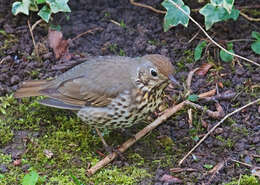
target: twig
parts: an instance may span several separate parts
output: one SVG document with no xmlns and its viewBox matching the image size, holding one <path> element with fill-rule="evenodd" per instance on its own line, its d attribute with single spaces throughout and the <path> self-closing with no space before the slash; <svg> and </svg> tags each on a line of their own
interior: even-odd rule
<svg viewBox="0 0 260 185">
<path fill-rule="evenodd" d="M 217 111 L 205 110 L 205 108 L 197 104 L 193 103 L 189 101 L 185 101 L 185 105 L 188 105 L 193 107 L 202 111 L 206 111 L 204 112 L 210 116 L 210 117 L 218 119 L 222 118 L 225 114 L 222 107 L 221 108 L 220 104 L 216 103 L 216 107 Z"/>
<path fill-rule="evenodd" d="M 238 163 L 248 167 L 250 168 L 254 167 L 252 165 L 239 161 L 233 159 L 229 159 L 232 161 L 236 163 Z"/>
<path fill-rule="evenodd" d="M 193 91 L 191 91 L 191 86 L 192 78 L 194 74 L 198 69 L 199 71 L 199 68 L 195 68 L 195 69 L 189 72 L 186 82 L 188 92 L 187 92 L 186 96 L 191 95 L 189 94 Z"/>
<path fill-rule="evenodd" d="M 189 100 L 186 100 L 176 105 L 165 110 L 164 113 L 155 120 L 150 124 L 136 134 L 131 138 L 129 139 L 118 148 L 118 151 L 121 153 L 125 152 L 128 148 L 132 146 L 133 144 L 162 123 L 175 113 L 182 109 L 185 105 L 188 105 L 196 108 L 200 110 L 205 111 L 210 117 L 220 110 L 215 111 L 206 110 L 206 112 L 202 106 L 201 106 L 188 101 Z M 94 174 L 97 171 L 108 164 L 115 159 L 118 155 L 118 153 L 114 152 L 113 152 L 100 161 L 94 166 L 87 170 L 87 175 L 90 176 Z M 215 117 L 217 116 L 212 116 Z"/>
<path fill-rule="evenodd" d="M 144 4 L 138 3 L 133 0 L 130 0 L 130 2 L 132 5 L 141 7 L 149 9 L 157 13 L 164 14 L 166 14 L 166 11 L 158 10 L 154 8 L 151 6 Z"/>
<path fill-rule="evenodd" d="M 167 0 L 180 10 L 187 16 L 188 16 L 190 20 L 196 24 L 207 37 L 209 40 L 221 49 L 225 51 L 227 53 L 238 58 L 242 59 L 251 63 L 260 67 L 260 64 L 257 63 L 251 60 L 239 55 L 232 53 L 231 52 L 227 50 L 211 38 L 208 34 L 197 21 L 196 21 L 188 14 L 176 3 L 171 0 Z"/>
<path fill-rule="evenodd" d="M 39 54 L 38 49 L 36 46 L 35 39 L 34 38 L 33 31 L 29 20 L 29 18 L 27 22 L 29 29 L 32 39 L 35 51 L 37 57 L 39 58 Z"/>
<path fill-rule="evenodd" d="M 162 123 L 173 114 L 180 110 L 184 107 L 185 103 L 185 101 L 168 109 L 165 110 L 164 114 L 163 114 L 150 124 L 136 134 L 135 135 L 135 136 L 129 139 L 118 148 L 118 151 L 122 153 L 125 151 L 137 141 L 148 133 Z M 105 166 L 115 159 L 116 158 L 118 154 L 115 152 L 113 152 L 100 161 L 94 166 L 87 170 L 87 175 L 89 176 L 93 175 L 96 171 Z"/>
<path fill-rule="evenodd" d="M 186 158 L 203 142 L 215 129 L 229 117 L 238 112 L 249 106 L 250 106 L 260 101 L 260 98 L 258 98 L 258 99 L 243 106 L 228 114 L 221 120 L 206 134 L 192 149 L 182 158 L 178 164 L 181 165 Z"/>
<path fill-rule="evenodd" d="M 80 37 L 81 37 L 86 34 L 93 33 L 94 31 L 98 31 L 98 30 L 102 31 L 104 29 L 100 27 L 95 27 L 97 28 L 94 28 L 79 34 L 75 37 L 70 40 L 71 41 L 73 41 L 79 38 Z"/>
<path fill-rule="evenodd" d="M 37 21 L 32 25 L 31 30 L 32 28 L 32 32 L 38 24 L 39 24 L 44 20 L 41 19 Z"/>
<path fill-rule="evenodd" d="M 254 18 L 249 16 L 241 11 L 240 10 L 240 15 L 247 19 L 247 20 L 255 22 L 260 22 L 260 18 Z"/>
</svg>

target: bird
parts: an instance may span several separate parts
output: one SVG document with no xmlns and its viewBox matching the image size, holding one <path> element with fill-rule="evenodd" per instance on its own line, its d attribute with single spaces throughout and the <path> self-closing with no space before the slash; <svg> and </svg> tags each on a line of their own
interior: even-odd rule
<svg viewBox="0 0 260 185">
<path fill-rule="evenodd" d="M 35 96 L 45 96 L 46 98 L 38 102 L 47 106 L 76 111 L 77 116 L 83 120 L 86 124 L 99 128 L 113 129 L 130 127 L 147 119 L 150 114 L 156 110 L 163 101 L 163 97 L 164 89 L 171 83 L 175 86 L 179 85 L 178 81 L 174 78 L 174 68 L 169 58 L 158 54 L 151 54 L 140 57 L 112 56 L 101 56 L 91 57 L 82 63 L 75 66 L 69 70 L 53 79 L 47 80 L 32 80 L 23 82 L 20 88 L 14 93 L 14 97 L 19 98 Z"/>
</svg>

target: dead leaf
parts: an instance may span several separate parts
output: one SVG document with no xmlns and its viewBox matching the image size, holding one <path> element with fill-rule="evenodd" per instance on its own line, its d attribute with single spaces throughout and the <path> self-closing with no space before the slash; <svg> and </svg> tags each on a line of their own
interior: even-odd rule
<svg viewBox="0 0 260 185">
<path fill-rule="evenodd" d="M 205 120 L 201 119 L 202 126 L 205 128 L 208 128 L 208 124 Z"/>
<path fill-rule="evenodd" d="M 214 96 L 216 92 L 216 89 L 213 89 L 209 91 L 201 94 L 200 93 L 199 98 L 204 98 Z"/>
<path fill-rule="evenodd" d="M 49 150 L 46 149 L 43 151 L 45 155 L 48 159 L 52 158 L 54 154 L 52 154 L 54 153 Z"/>
<path fill-rule="evenodd" d="M 13 164 L 14 166 L 18 166 L 21 165 L 21 159 L 18 159 L 14 161 Z"/>
<path fill-rule="evenodd" d="M 181 181 L 180 179 L 167 174 L 164 174 L 160 179 L 160 181 L 171 183 L 182 183 L 182 179 Z"/>
<path fill-rule="evenodd" d="M 212 168 L 214 169 L 211 169 L 208 173 L 212 174 L 216 174 L 217 173 L 224 167 L 225 161 L 222 161 L 220 162 L 216 165 Z"/>
<path fill-rule="evenodd" d="M 211 63 L 205 63 L 203 64 L 202 64 L 196 72 L 197 75 L 201 76 L 205 76 L 210 68 L 213 66 Z"/>
<path fill-rule="evenodd" d="M 224 86 L 222 82 L 218 82 L 218 86 L 222 89 L 224 88 Z"/>
<path fill-rule="evenodd" d="M 63 35 L 62 32 L 54 30 L 49 29 L 48 38 L 50 47 L 52 48 L 55 54 L 56 59 L 64 58 L 68 60 L 71 58 L 71 55 L 68 50 L 69 46 L 70 39 L 66 40 L 63 39 Z"/>
</svg>

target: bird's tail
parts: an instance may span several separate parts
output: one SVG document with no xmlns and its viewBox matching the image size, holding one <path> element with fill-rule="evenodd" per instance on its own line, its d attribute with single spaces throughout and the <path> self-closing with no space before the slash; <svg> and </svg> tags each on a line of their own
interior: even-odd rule
<svg viewBox="0 0 260 185">
<path fill-rule="evenodd" d="M 49 80 L 31 80 L 33 81 L 29 81 L 23 82 L 23 83 L 20 89 L 19 89 L 14 93 L 14 97 L 18 98 L 27 97 L 35 96 L 39 96 L 41 95 L 40 90 L 42 90 L 45 86 L 48 81 Z"/>
</svg>

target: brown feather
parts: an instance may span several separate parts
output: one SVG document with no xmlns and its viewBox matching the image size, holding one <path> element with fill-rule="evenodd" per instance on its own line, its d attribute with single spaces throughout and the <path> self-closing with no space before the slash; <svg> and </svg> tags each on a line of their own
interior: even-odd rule
<svg viewBox="0 0 260 185">
<path fill-rule="evenodd" d="M 40 80 L 38 81 L 29 81 L 23 82 L 22 87 L 18 90 L 15 92 L 14 97 L 19 98 L 25 97 L 38 96 L 43 95 L 39 92 L 42 88 L 42 85 L 44 85 L 49 81 L 45 80 Z"/>
</svg>

